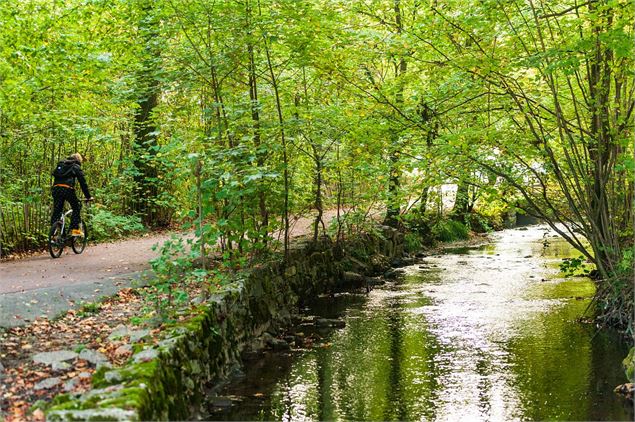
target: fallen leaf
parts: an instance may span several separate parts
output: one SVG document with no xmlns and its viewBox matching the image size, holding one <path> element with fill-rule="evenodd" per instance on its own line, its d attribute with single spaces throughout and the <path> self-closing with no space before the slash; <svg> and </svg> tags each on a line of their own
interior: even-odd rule
<svg viewBox="0 0 635 422">
<path fill-rule="evenodd" d="M 43 421 L 46 419 L 45 416 L 44 412 L 40 409 L 39 408 L 35 410 L 32 415 L 34 420 L 39 421 Z"/>
</svg>

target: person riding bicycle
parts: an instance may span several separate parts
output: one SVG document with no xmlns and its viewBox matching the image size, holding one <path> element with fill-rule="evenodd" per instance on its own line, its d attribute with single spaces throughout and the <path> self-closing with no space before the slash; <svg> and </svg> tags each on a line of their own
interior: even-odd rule
<svg viewBox="0 0 635 422">
<path fill-rule="evenodd" d="M 79 180 L 80 185 L 86 199 L 89 201 L 93 199 L 91 195 L 81 167 L 83 159 L 79 153 L 74 153 L 66 159 L 59 162 L 53 172 L 54 182 L 52 187 L 53 205 L 53 211 L 51 219 L 52 224 L 59 220 L 63 211 L 65 200 L 69 203 L 73 211 L 71 221 L 71 236 L 78 236 L 80 237 L 84 235 L 79 227 L 80 221 L 80 213 L 82 206 L 77 197 L 75 190 L 75 180 Z"/>
</svg>

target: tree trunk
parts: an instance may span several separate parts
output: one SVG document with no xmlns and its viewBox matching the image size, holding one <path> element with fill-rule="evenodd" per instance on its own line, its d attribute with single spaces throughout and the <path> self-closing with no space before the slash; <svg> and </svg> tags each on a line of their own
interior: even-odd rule
<svg viewBox="0 0 635 422">
<path fill-rule="evenodd" d="M 399 194 L 400 180 L 399 155 L 398 150 L 399 135 L 395 133 L 391 133 L 391 151 L 389 159 L 390 161 L 387 204 L 387 210 L 384 224 L 391 226 L 398 226 L 398 219 L 401 211 Z"/>
<path fill-rule="evenodd" d="M 457 185 L 457 189 L 455 202 L 451 213 L 454 219 L 458 221 L 465 222 L 467 214 L 469 213 L 470 204 L 469 195 L 469 185 L 465 182 L 461 180 Z"/>
<path fill-rule="evenodd" d="M 249 38 L 247 47 L 249 60 L 248 67 L 248 82 L 250 91 L 251 113 L 254 145 L 257 157 L 256 161 L 259 171 L 263 171 L 265 166 L 266 154 L 261 148 L 261 126 L 260 122 L 258 90 L 254 46 L 251 40 L 251 22 L 252 12 L 249 0 L 246 1 L 247 11 L 246 9 L 248 33 Z M 266 193 L 263 184 L 259 183 L 257 189 L 258 203 L 260 218 L 260 224 L 255 227 L 260 232 L 261 228 L 268 231 L 269 221 L 269 214 L 266 204 Z M 265 244 L 267 243 L 267 235 L 265 234 L 262 239 Z"/>
<path fill-rule="evenodd" d="M 401 171 L 399 164 L 399 152 L 401 149 L 400 140 L 400 136 L 396 128 L 393 128 L 390 135 L 390 154 L 389 158 L 390 162 L 388 192 L 387 208 L 385 224 L 392 226 L 398 225 L 398 219 L 401 211 L 399 189 L 400 185 Z M 395 67 L 395 77 L 397 80 L 398 88 L 395 97 L 395 106 L 401 109 L 404 103 L 403 94 L 404 87 L 403 82 L 399 80 L 407 72 L 407 62 L 403 56 L 398 59 L 398 63 Z M 394 7 L 395 25 L 397 29 L 397 34 L 403 33 L 403 27 L 401 5 L 401 0 L 394 0 Z"/>
<path fill-rule="evenodd" d="M 157 105 L 160 91 L 158 76 L 161 57 L 158 45 L 159 31 L 158 23 L 152 1 L 147 0 L 140 3 L 142 16 L 138 25 L 145 48 L 142 68 L 137 75 L 138 93 L 137 107 L 134 114 L 134 123 L 133 127 L 134 139 L 133 149 L 134 157 L 133 164 L 136 169 L 134 178 L 135 184 L 135 194 L 133 198 L 133 209 L 142 216 L 145 223 L 151 225 L 158 225 L 155 216 L 155 200 L 158 195 L 158 187 L 156 183 L 157 173 L 154 160 L 156 154 L 157 136 L 157 128 L 153 117 L 153 113 Z"/>
<path fill-rule="evenodd" d="M 430 187 L 428 185 L 424 185 L 422 189 L 422 192 L 420 198 L 419 211 L 422 217 L 426 212 L 427 210 L 427 204 L 429 196 L 429 191 Z"/>
<path fill-rule="evenodd" d="M 317 211 L 317 214 L 314 223 L 314 234 L 313 238 L 314 242 L 317 242 L 319 235 L 319 227 L 321 224 L 324 231 L 325 229 L 325 225 L 323 221 L 322 187 L 322 171 L 323 167 L 321 157 L 315 145 L 311 145 L 313 150 L 315 166 L 316 166 L 315 185 L 315 200 L 314 205 Z"/>
<path fill-rule="evenodd" d="M 290 233 L 289 214 L 289 180 L 288 157 L 287 145 L 284 126 L 284 120 L 282 112 L 282 107 L 279 93 L 278 82 L 274 70 L 269 47 L 266 35 L 263 35 L 267 63 L 274 92 L 279 127 L 279 131 L 282 145 L 283 163 L 284 198 L 283 209 L 284 243 L 284 249 L 285 259 L 288 257 Z"/>
</svg>

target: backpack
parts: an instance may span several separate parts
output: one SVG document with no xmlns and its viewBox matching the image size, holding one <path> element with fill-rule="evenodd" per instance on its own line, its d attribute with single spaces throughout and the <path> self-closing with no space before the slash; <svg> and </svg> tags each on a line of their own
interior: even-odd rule
<svg viewBox="0 0 635 422">
<path fill-rule="evenodd" d="M 74 164 L 75 163 L 64 160 L 65 161 L 59 161 L 52 173 L 52 175 L 56 178 L 64 178 L 70 176 L 73 170 L 73 166 Z"/>
</svg>

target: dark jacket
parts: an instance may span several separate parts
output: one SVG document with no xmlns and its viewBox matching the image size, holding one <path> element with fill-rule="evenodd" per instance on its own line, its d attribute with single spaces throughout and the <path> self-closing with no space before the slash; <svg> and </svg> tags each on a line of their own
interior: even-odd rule
<svg viewBox="0 0 635 422">
<path fill-rule="evenodd" d="M 52 173 L 54 177 L 54 185 L 63 184 L 71 187 L 75 187 L 75 179 L 79 180 L 80 185 L 86 199 L 91 197 L 80 163 L 77 161 L 68 159 L 59 162 Z"/>
</svg>

